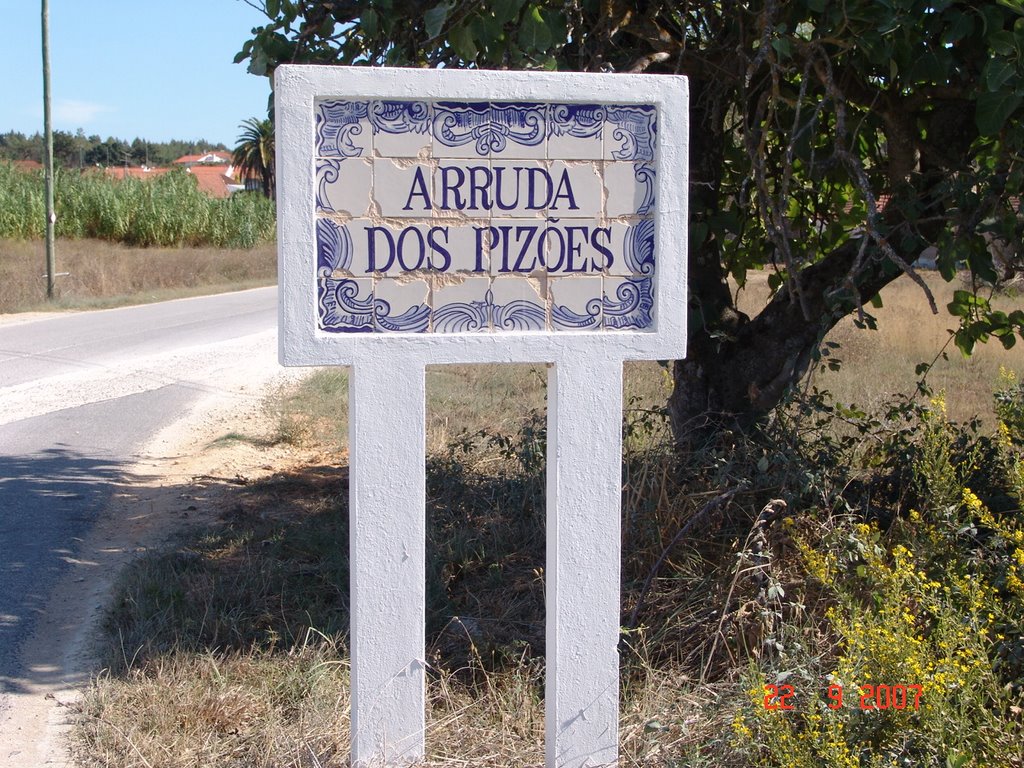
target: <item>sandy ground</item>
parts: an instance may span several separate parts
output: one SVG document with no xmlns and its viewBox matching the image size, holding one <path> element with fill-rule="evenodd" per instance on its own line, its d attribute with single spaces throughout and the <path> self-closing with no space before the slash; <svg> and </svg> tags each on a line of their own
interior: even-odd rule
<svg viewBox="0 0 1024 768">
<path fill-rule="evenodd" d="M 26 667 L 35 675 L 50 682 L 23 681 L 24 693 L 14 695 L 0 722 L 0 764 L 6 768 L 37 768 L 41 766 L 75 766 L 65 745 L 71 722 L 71 708 L 83 686 L 96 671 L 91 648 L 116 575 L 129 560 L 150 549 L 157 548 L 188 526 L 206 524 L 217 514 L 217 489 L 239 477 L 254 479 L 294 465 L 301 459 L 296 449 L 286 445 L 266 447 L 233 440 L 214 442 L 230 433 L 259 437 L 271 434 L 276 423 L 266 407 L 266 397 L 306 373 L 301 369 L 282 369 L 257 356 L 249 366 L 243 366 L 236 380 L 219 383 L 217 389 L 206 392 L 190 411 L 155 436 L 114 496 L 114 500 L 87 540 L 80 543 L 76 558 L 67 558 L 71 567 L 39 620 L 33 640 L 27 644 Z"/>
</svg>

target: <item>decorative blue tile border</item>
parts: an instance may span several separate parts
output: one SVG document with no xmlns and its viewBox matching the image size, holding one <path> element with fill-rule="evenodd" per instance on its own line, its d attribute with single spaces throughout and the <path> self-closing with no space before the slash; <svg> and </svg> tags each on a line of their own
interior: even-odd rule
<svg viewBox="0 0 1024 768">
<path fill-rule="evenodd" d="M 402 134 L 406 133 L 423 134 L 430 132 L 432 106 L 428 102 L 378 101 L 370 102 L 368 110 L 369 121 L 375 133 Z"/>
<path fill-rule="evenodd" d="M 548 108 L 548 136 L 569 136 L 577 138 L 588 138 L 600 136 L 607 119 L 607 108 L 601 105 L 551 104 Z"/>
<path fill-rule="evenodd" d="M 645 219 L 630 227 L 627 231 L 624 246 L 624 256 L 626 263 L 634 274 L 653 276 L 655 272 L 655 252 L 654 223 L 653 219 Z"/>
<path fill-rule="evenodd" d="M 439 332 L 449 333 L 486 330 L 490 329 L 512 331 L 540 331 L 546 329 L 546 310 L 538 304 L 525 300 L 514 300 L 505 304 L 495 304 L 493 291 L 487 290 L 482 299 L 478 301 L 448 303 L 434 311 L 434 329 Z"/>
<path fill-rule="evenodd" d="M 363 133 L 365 129 L 362 123 L 367 117 L 369 103 L 358 101 L 323 101 L 318 104 L 316 118 L 317 133 L 316 144 L 319 157 L 355 157 L 363 154 L 363 147 L 355 146 L 353 139 Z"/>
<path fill-rule="evenodd" d="M 323 100 L 316 106 L 316 145 L 318 157 L 363 157 L 365 148 L 358 141 L 370 127 L 375 134 L 430 133 L 435 142 L 447 148 L 468 147 L 477 158 L 502 154 L 510 147 L 538 147 L 549 137 L 593 138 L 608 129 L 612 144 L 610 155 L 613 159 L 653 162 L 657 129 L 655 108 L 644 105 L 622 106 L 485 102 L 359 101 Z"/>
<path fill-rule="evenodd" d="M 345 271 L 350 268 L 352 257 L 352 239 L 347 227 L 328 219 L 317 219 L 316 229 L 317 249 L 317 275 L 322 278 L 330 277 L 335 271 Z"/>
<path fill-rule="evenodd" d="M 601 324 L 603 303 L 603 297 L 598 297 L 587 301 L 584 313 L 578 313 L 564 305 L 554 304 L 552 308 L 552 326 L 558 330 L 591 330 L 600 328 Z"/>
<path fill-rule="evenodd" d="M 654 330 L 655 231 L 657 116 L 654 106 L 522 102 L 322 99 L 315 103 L 315 239 L 319 328 L 330 333 L 451 333 L 545 331 Z M 549 280 L 572 281 L 584 276 L 589 279 L 559 288 L 566 305 L 548 290 Z M 422 286 L 409 293 L 408 279 Z"/>
<path fill-rule="evenodd" d="M 614 289 L 614 296 L 609 295 L 607 287 L 603 300 L 604 327 L 618 329 L 630 329 L 643 330 L 649 328 L 652 324 L 653 295 L 651 278 L 626 278 Z"/>
<path fill-rule="evenodd" d="M 606 120 L 614 126 L 611 132 L 612 139 L 619 145 L 611 154 L 615 160 L 638 160 L 653 163 L 656 132 L 656 117 L 654 107 L 638 105 L 608 107 Z"/>
<path fill-rule="evenodd" d="M 383 331 L 420 333 L 427 331 L 431 314 L 431 307 L 420 305 L 408 308 L 405 312 L 395 316 L 391 315 L 392 307 L 388 301 L 381 299 L 374 299 L 373 310 L 378 328 Z"/>
<path fill-rule="evenodd" d="M 637 182 L 643 185 L 644 189 L 644 196 L 637 209 L 637 215 L 644 215 L 653 214 L 655 202 L 656 176 L 656 171 L 651 163 L 634 163 L 634 171 Z"/>
<path fill-rule="evenodd" d="M 368 290 L 370 280 L 338 279 L 326 278 L 317 281 L 320 326 L 322 330 L 334 333 L 361 332 L 372 332 L 374 328 L 374 308 L 372 291 Z"/>
</svg>

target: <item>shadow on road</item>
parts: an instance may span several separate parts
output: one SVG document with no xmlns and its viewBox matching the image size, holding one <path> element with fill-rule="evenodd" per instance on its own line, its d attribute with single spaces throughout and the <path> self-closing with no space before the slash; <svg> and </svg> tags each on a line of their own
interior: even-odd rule
<svg viewBox="0 0 1024 768">
<path fill-rule="evenodd" d="M 0 456 L 0 693 L 20 693 L 28 683 L 42 685 L 55 682 L 65 672 L 59 658 L 24 671 L 19 660 L 32 631 L 45 618 L 57 577 L 73 566 L 83 571 L 75 577 L 81 582 L 90 581 L 89 572 L 105 572 L 117 552 L 83 551 L 83 542 L 113 496 L 125 489 L 126 464 L 99 456 L 84 455 L 61 444 L 30 455 Z M 60 624 L 46 629 L 62 633 L 76 633 L 81 627 Z M 132 477 L 131 495 L 145 488 L 146 478 Z"/>
</svg>

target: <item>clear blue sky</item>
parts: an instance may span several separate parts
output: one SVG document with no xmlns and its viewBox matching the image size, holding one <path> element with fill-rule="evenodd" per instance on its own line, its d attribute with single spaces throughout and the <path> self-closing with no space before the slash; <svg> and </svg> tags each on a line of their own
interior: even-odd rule
<svg viewBox="0 0 1024 768">
<path fill-rule="evenodd" d="M 156 141 L 204 139 L 234 147 L 239 123 L 250 117 L 266 117 L 269 80 L 246 73 L 246 64 L 232 64 L 234 56 L 265 16 L 241 0 L 49 0 L 53 128 L 73 132 L 82 127 L 87 135 Z M 4 33 L 5 71 L 0 99 L 0 132 L 42 133 L 41 0 L 19 0 L 4 3 Z"/>
</svg>

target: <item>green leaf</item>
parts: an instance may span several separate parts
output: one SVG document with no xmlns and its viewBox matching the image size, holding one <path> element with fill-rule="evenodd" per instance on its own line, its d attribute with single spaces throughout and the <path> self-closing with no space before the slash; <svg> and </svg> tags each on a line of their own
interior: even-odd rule
<svg viewBox="0 0 1024 768">
<path fill-rule="evenodd" d="M 272 18 L 278 16 L 280 9 L 280 0 L 267 0 L 265 9 L 268 16 Z"/>
<path fill-rule="evenodd" d="M 538 7 L 534 6 L 524 19 L 520 28 L 518 38 L 520 46 L 526 50 L 546 51 L 552 45 L 552 35 Z"/>
<path fill-rule="evenodd" d="M 234 57 L 233 63 L 238 64 L 248 58 L 252 51 L 254 42 L 253 40 L 248 40 L 243 45 L 241 50 Z"/>
<path fill-rule="evenodd" d="M 997 0 L 998 4 L 1011 10 L 1020 15 L 1024 16 L 1024 0 Z"/>
<path fill-rule="evenodd" d="M 1005 14 L 994 5 L 985 5 L 980 9 L 980 13 L 983 20 L 983 33 L 988 36 L 990 29 L 1001 29 L 1003 24 L 1003 19 Z"/>
<path fill-rule="evenodd" d="M 948 27 L 944 31 L 941 37 L 942 44 L 947 45 L 958 41 L 970 35 L 973 30 L 974 24 L 973 15 L 956 12 L 956 17 L 954 22 Z"/>
<path fill-rule="evenodd" d="M 448 40 L 456 54 L 465 61 L 469 62 L 474 60 L 478 53 L 473 34 L 469 27 L 464 25 L 451 29 L 448 34 Z"/>
<path fill-rule="evenodd" d="M 1016 68 L 1013 63 L 1005 59 L 997 58 L 993 58 L 988 61 L 983 70 L 983 75 L 988 92 L 994 92 L 1002 90 L 1007 81 L 1016 74 Z"/>
<path fill-rule="evenodd" d="M 999 133 L 1012 113 L 1019 107 L 1024 100 L 1020 94 L 1008 91 L 1000 92 L 986 92 L 979 94 L 976 106 L 976 124 L 980 133 L 987 136 L 993 136 Z"/>
<path fill-rule="evenodd" d="M 426 32 L 430 39 L 434 39 L 439 37 L 450 12 L 452 7 L 449 3 L 441 3 L 433 8 L 425 12 L 423 16 Z"/>
<path fill-rule="evenodd" d="M 772 46 L 776 52 L 777 55 L 782 59 L 788 59 L 791 55 L 791 45 L 788 38 L 776 38 L 772 40 Z"/>
<path fill-rule="evenodd" d="M 377 13 L 373 8 L 368 8 L 362 15 L 360 19 L 361 25 L 367 36 L 371 37 L 376 37 L 379 29 L 379 21 Z"/>
<path fill-rule="evenodd" d="M 493 15 L 501 25 L 512 21 L 517 18 L 525 0 L 493 0 L 491 7 Z"/>
<path fill-rule="evenodd" d="M 1013 33 L 1007 30 L 999 29 L 988 36 L 988 42 L 993 51 L 1000 55 L 1010 55 L 1014 53 L 1016 49 L 1015 41 Z"/>
</svg>

